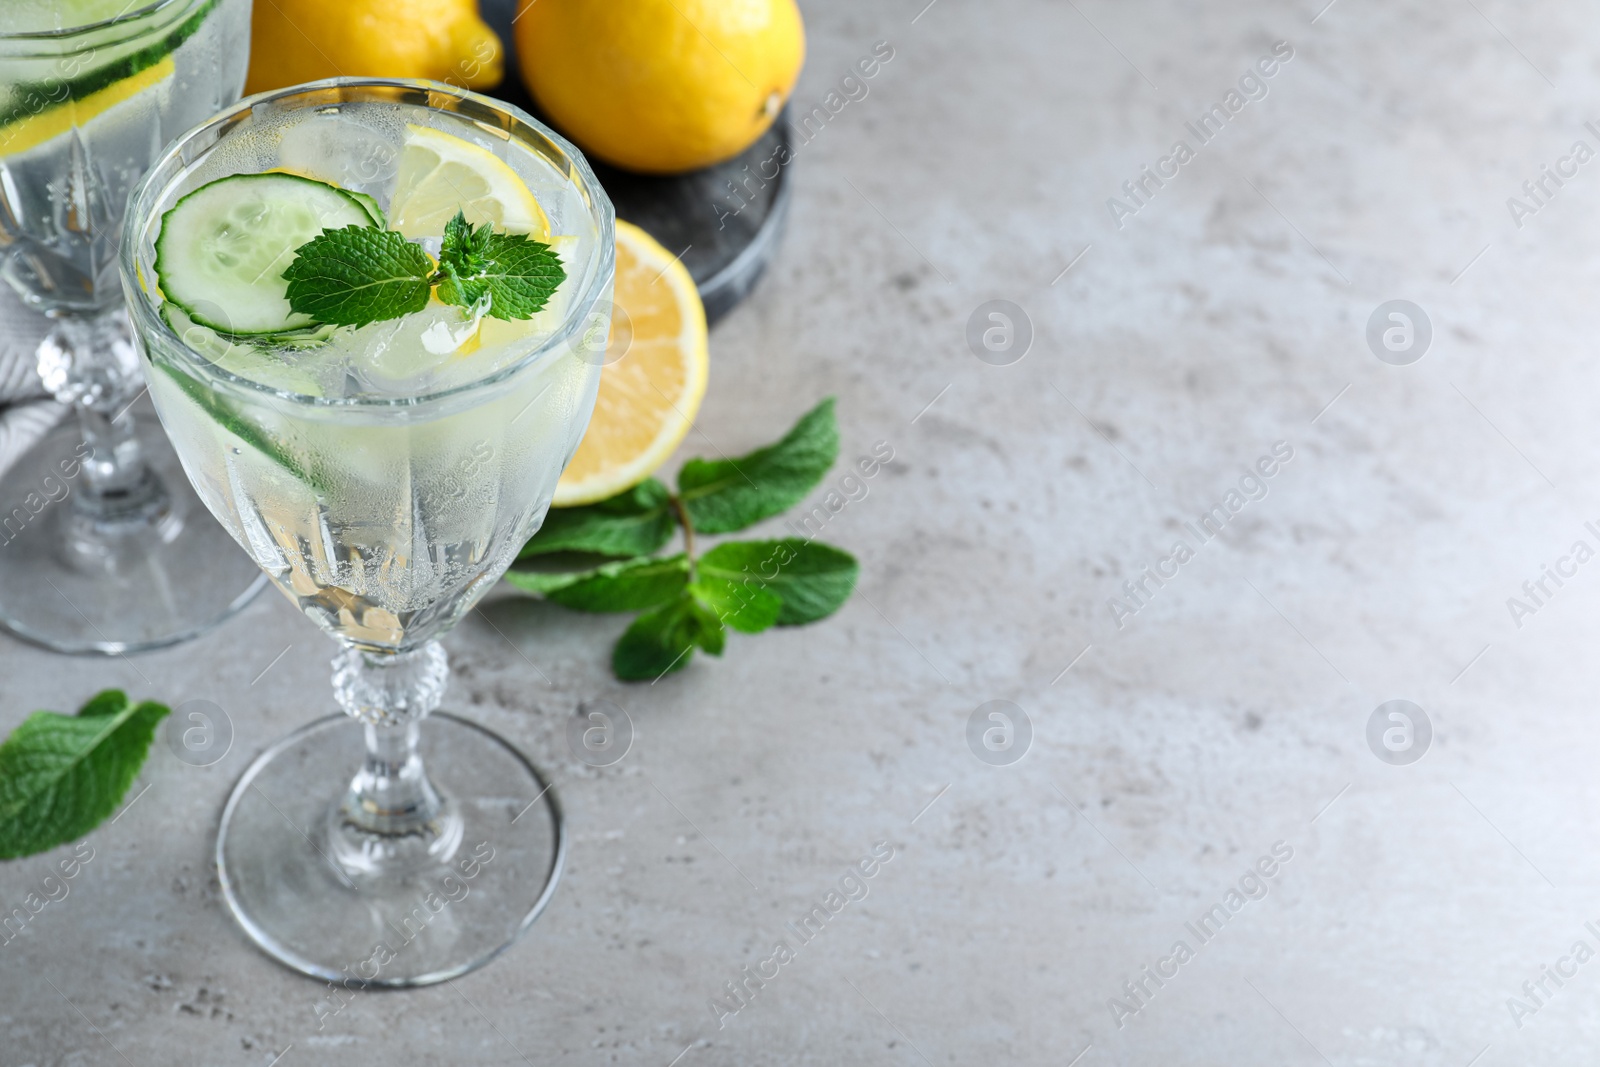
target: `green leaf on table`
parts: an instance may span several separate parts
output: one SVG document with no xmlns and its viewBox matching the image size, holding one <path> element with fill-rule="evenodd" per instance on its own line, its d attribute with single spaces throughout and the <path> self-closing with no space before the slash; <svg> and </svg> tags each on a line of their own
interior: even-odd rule
<svg viewBox="0 0 1600 1067">
<path fill-rule="evenodd" d="M 124 692 L 112 689 L 103 691 L 95 695 L 78 710 L 77 717 L 88 718 L 119 714 L 129 706 L 129 700 Z"/>
<path fill-rule="evenodd" d="M 503 577 L 506 581 L 524 591 L 547 597 L 551 593 L 570 586 L 595 575 L 595 570 L 562 571 L 526 570 L 507 570 Z"/>
<path fill-rule="evenodd" d="M 832 398 L 826 399 L 801 418 L 781 441 L 737 459 L 710 461 L 693 458 L 684 465 L 678 477 L 679 494 L 697 532 L 724 533 L 739 530 L 784 511 L 804 498 L 822 479 L 837 457 L 840 442 Z"/>
<path fill-rule="evenodd" d="M 287 295 L 292 309 L 324 324 L 360 326 L 420 311 L 427 306 L 432 289 L 433 265 L 425 251 L 394 231 L 354 225 L 325 231 L 298 248 L 296 257 L 283 274 L 288 283 Z"/>
<path fill-rule="evenodd" d="M 612 556 L 636 556 L 652 554 L 670 541 L 674 526 L 668 490 L 661 482 L 651 478 L 629 490 L 596 504 L 569 508 L 551 509 L 540 529 L 521 550 L 518 559 L 565 551 L 586 552 Z"/>
<path fill-rule="evenodd" d="M 640 615 L 626 630 L 615 646 L 612 659 L 613 670 L 618 678 L 627 681 L 652 681 L 667 673 L 682 669 L 692 657 L 692 651 L 696 646 L 713 655 L 721 655 L 725 642 L 725 630 L 717 615 L 694 596 L 685 592 L 671 602 Z"/>
<path fill-rule="evenodd" d="M 551 511 L 542 529 L 525 544 L 507 581 L 578 611 L 642 611 L 613 647 L 612 667 L 619 680 L 651 681 L 687 665 L 696 649 L 721 656 L 729 629 L 754 634 L 776 625 L 799 625 L 830 616 L 852 594 L 860 568 L 845 551 L 801 538 L 721 544 L 695 559 L 693 533 L 718 534 L 739 530 L 791 508 L 816 487 L 838 456 L 840 440 L 831 397 L 804 415 L 779 442 L 736 459 L 689 461 L 680 472 L 676 497 L 654 478 L 598 504 Z M 448 232 L 442 259 L 472 264 L 486 243 L 462 221 Z M 687 551 L 661 560 L 651 556 L 668 544 L 679 521 L 684 522 Z"/>
<path fill-rule="evenodd" d="M 851 554 L 826 544 L 793 538 L 769 541 L 725 542 L 711 549 L 697 563 L 700 583 L 715 579 L 756 584 L 780 597 L 783 608 L 776 618 L 777 625 L 798 625 L 818 620 L 832 614 L 852 594 L 860 566 Z"/>
<path fill-rule="evenodd" d="M 778 619 L 785 603 L 778 595 L 758 583 L 702 571 L 697 579 L 689 588 L 690 593 L 716 614 L 725 625 L 742 633 L 758 633 L 771 627 Z"/>
<path fill-rule="evenodd" d="M 523 235 L 494 233 L 487 224 L 474 228 L 459 211 L 446 227 L 441 247 L 439 298 L 445 302 L 471 308 L 488 296 L 488 316 L 501 319 L 527 319 L 542 310 L 567 275 L 552 247 Z"/>
<path fill-rule="evenodd" d="M 697 597 L 691 595 L 687 598 L 691 605 L 688 610 L 695 623 L 694 637 L 696 646 L 711 655 L 720 657 L 723 653 L 726 641 L 726 629 L 723 622 L 716 613 Z"/>
<path fill-rule="evenodd" d="M 47 711 L 33 712 L 0 746 L 0 859 L 9 859 L 41 852 L 86 834 L 113 812 L 142 767 L 157 725 L 170 709 L 151 701 L 133 705 L 121 691 L 107 690 L 90 699 L 75 717 Z"/>
<path fill-rule="evenodd" d="M 523 590 L 542 594 L 545 598 L 572 609 L 589 612 L 615 612 L 640 611 L 673 600 L 687 585 L 689 568 L 686 556 L 680 554 L 664 558 L 646 558 L 608 563 L 589 571 L 566 572 L 507 571 L 505 579 Z"/>
</svg>

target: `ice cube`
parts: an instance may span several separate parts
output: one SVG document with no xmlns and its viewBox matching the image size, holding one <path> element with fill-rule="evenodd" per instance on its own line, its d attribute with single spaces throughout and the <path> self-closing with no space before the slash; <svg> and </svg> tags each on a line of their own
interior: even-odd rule
<svg viewBox="0 0 1600 1067">
<path fill-rule="evenodd" d="M 400 151 L 397 138 L 373 128 L 351 114 L 342 111 L 300 121 L 284 130 L 278 149 L 278 165 L 284 169 L 374 197 L 382 204 L 387 204 L 397 179 Z"/>
</svg>

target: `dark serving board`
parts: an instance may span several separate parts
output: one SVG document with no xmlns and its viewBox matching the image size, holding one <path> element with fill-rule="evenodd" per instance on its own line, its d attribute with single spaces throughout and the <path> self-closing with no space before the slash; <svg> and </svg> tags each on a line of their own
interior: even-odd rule
<svg viewBox="0 0 1600 1067">
<path fill-rule="evenodd" d="M 780 146 L 789 146 L 790 131 L 787 107 L 771 128 L 739 157 L 707 169 L 683 175 L 662 177 L 630 173 L 590 159 L 620 217 L 645 229 L 673 253 L 678 253 L 699 288 L 709 322 L 714 322 L 750 293 L 778 246 L 790 202 L 791 166 L 778 167 L 775 179 L 757 179 L 761 163 L 771 160 Z M 507 49 L 505 81 L 487 94 L 522 108 L 559 130 L 537 107 L 521 81 L 511 26 L 518 0 L 480 0 L 484 18 L 500 36 Z"/>
</svg>

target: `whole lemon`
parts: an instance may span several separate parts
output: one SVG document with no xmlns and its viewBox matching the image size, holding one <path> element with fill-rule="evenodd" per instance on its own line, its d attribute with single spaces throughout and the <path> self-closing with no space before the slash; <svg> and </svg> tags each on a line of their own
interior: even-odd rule
<svg viewBox="0 0 1600 1067">
<path fill-rule="evenodd" d="M 528 87 L 544 111 L 588 153 L 622 167 L 650 173 L 675 173 L 704 167 L 732 157 L 748 147 L 772 124 L 792 90 L 805 58 L 804 28 L 795 0 L 522 0 L 514 29 L 521 67 Z"/>
<path fill-rule="evenodd" d="M 264 0 L 253 5 L 251 58 L 245 93 L 254 93 L 333 76 L 371 76 L 429 78 L 468 88 L 485 88 L 498 84 L 503 75 L 503 49 L 499 38 L 479 16 L 476 0 Z"/>
</svg>

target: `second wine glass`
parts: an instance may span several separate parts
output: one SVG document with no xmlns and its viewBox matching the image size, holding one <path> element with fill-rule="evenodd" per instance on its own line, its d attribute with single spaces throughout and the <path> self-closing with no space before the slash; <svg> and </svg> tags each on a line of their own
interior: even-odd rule
<svg viewBox="0 0 1600 1067">
<path fill-rule="evenodd" d="M 156 423 L 139 405 L 143 383 L 128 330 L 116 259 L 128 194 L 167 142 L 240 95 L 249 47 L 250 0 L 94 0 L 73 4 L 6 4 L 0 14 L 0 272 L 28 306 L 50 317 L 53 325 L 36 353 L 44 388 L 76 413 L 0 475 L 0 626 L 55 651 L 117 653 L 157 647 L 200 634 L 240 607 L 264 585 L 197 503 Z"/>
</svg>

